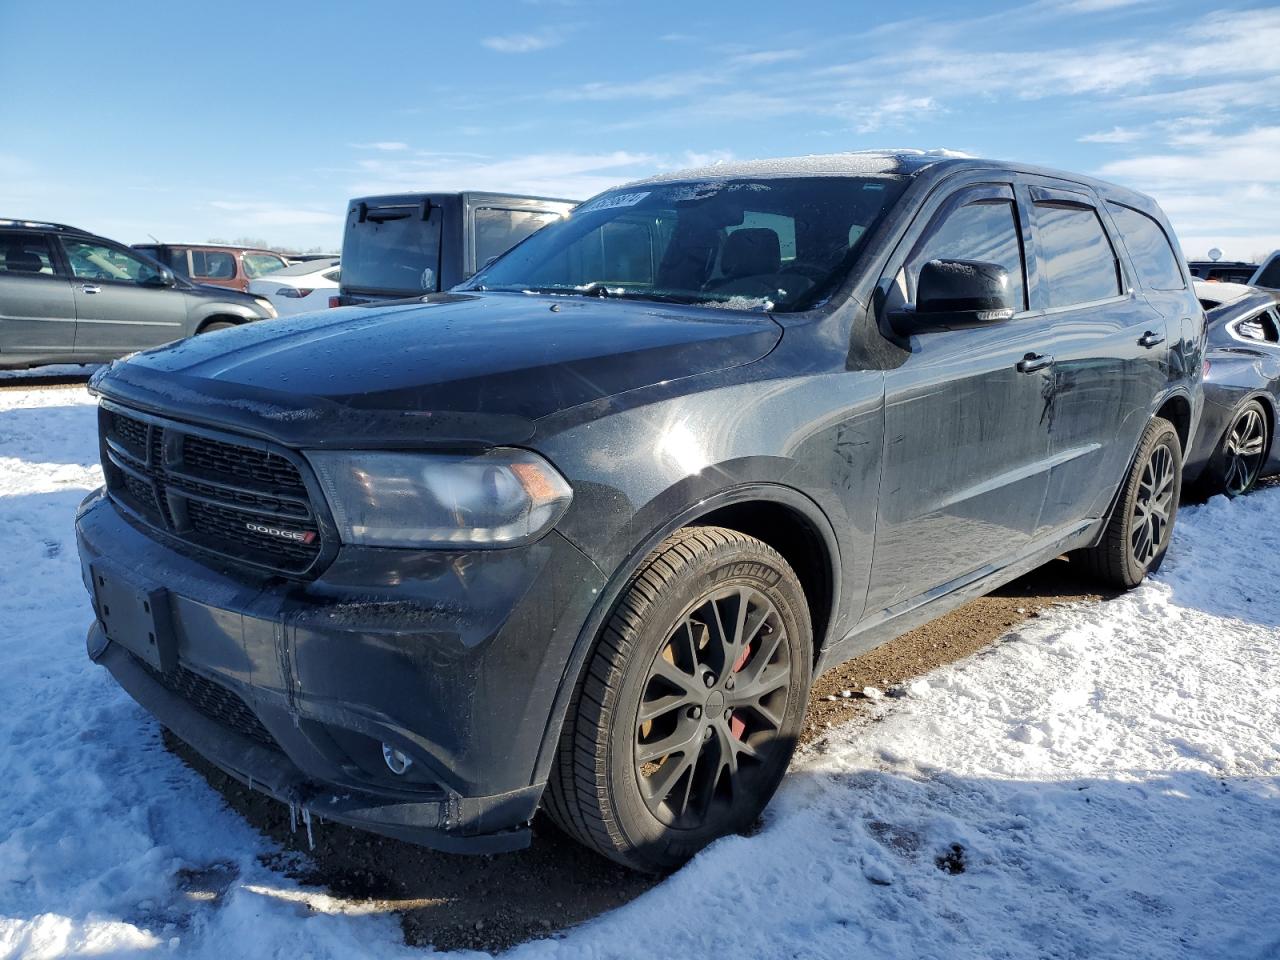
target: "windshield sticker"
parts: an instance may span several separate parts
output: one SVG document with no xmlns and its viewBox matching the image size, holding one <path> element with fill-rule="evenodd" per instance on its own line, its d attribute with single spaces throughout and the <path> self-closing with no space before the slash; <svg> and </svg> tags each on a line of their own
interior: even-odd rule
<svg viewBox="0 0 1280 960">
<path fill-rule="evenodd" d="M 610 209 L 634 206 L 649 195 L 650 191 L 605 196 L 578 207 L 574 212 L 578 214 Z"/>
</svg>

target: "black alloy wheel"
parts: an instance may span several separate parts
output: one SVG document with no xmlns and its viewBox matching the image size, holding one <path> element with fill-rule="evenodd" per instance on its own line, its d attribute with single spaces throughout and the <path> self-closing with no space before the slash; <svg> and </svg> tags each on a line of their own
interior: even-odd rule
<svg viewBox="0 0 1280 960">
<path fill-rule="evenodd" d="M 1072 559 L 1084 563 L 1095 577 L 1113 586 L 1128 589 L 1135 587 L 1160 566 L 1170 543 L 1181 496 L 1182 470 L 1182 446 L 1176 428 L 1167 420 L 1156 416 L 1149 422 L 1140 439 L 1129 469 L 1097 543 L 1072 554 Z"/>
<path fill-rule="evenodd" d="M 600 635 L 574 696 L 544 800 L 545 812 L 573 838 L 632 868 L 656 873 L 678 867 L 713 839 L 752 827 L 782 780 L 802 729 L 814 659 L 809 612 L 801 584 L 784 557 L 763 542 L 731 529 L 708 526 L 684 528 L 669 537 L 632 573 Z"/>
<path fill-rule="evenodd" d="M 767 596 L 746 585 L 722 589 L 698 601 L 667 639 L 652 663 L 637 712 L 633 761 L 644 802 L 655 818 L 677 828 L 701 828 L 717 819 L 733 820 L 733 806 L 754 803 L 757 774 L 766 773 L 780 740 L 791 680 L 790 639 L 777 609 Z"/>
</svg>

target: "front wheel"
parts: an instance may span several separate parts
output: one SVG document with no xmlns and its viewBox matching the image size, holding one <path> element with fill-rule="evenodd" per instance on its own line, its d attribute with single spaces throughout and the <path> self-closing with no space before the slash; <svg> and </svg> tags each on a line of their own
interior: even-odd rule
<svg viewBox="0 0 1280 960">
<path fill-rule="evenodd" d="M 1100 580 L 1123 589 L 1134 588 L 1161 565 L 1170 542 L 1181 494 L 1182 450 L 1176 428 L 1168 421 L 1158 417 L 1152 419 L 1144 431 L 1131 467 L 1099 544 L 1076 554 Z"/>
<path fill-rule="evenodd" d="M 800 582 L 783 557 L 760 541 L 724 527 L 691 527 L 673 534 L 651 554 L 630 581 L 600 637 L 574 701 L 548 788 L 546 810 L 559 826 L 581 842 L 630 867 L 650 872 L 674 869 L 715 838 L 747 829 L 755 822 L 783 777 L 803 725 L 811 674 L 812 642 L 808 611 Z"/>
</svg>

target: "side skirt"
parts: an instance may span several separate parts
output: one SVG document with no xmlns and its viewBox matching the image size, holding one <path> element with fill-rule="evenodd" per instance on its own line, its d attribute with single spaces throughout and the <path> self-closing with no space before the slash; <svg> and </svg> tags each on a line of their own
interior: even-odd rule
<svg viewBox="0 0 1280 960">
<path fill-rule="evenodd" d="M 841 640 L 823 651 L 815 670 L 815 678 L 822 673 L 937 618 L 977 597 L 985 595 L 1066 553 L 1090 545 L 1097 537 L 1105 519 L 1095 519 L 1072 525 L 1068 530 L 1054 533 L 1008 564 L 1000 567 L 986 566 L 866 618 Z"/>
</svg>

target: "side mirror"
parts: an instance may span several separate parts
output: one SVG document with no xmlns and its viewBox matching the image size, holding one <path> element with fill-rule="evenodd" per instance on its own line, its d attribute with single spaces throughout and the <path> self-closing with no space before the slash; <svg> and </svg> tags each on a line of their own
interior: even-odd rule
<svg viewBox="0 0 1280 960">
<path fill-rule="evenodd" d="M 158 272 L 153 276 L 141 281 L 142 285 L 165 288 L 174 286 L 176 282 L 176 277 L 172 270 L 163 266 L 158 268 Z"/>
<path fill-rule="evenodd" d="M 916 307 L 895 312 L 890 315 L 890 322 L 895 332 L 902 336 L 988 325 L 1008 320 L 1015 312 L 1011 299 L 1008 274 L 1004 267 L 990 262 L 963 260 L 934 260 L 926 263 L 921 269 L 917 284 Z"/>
</svg>

